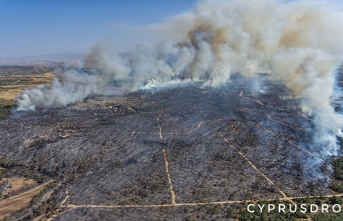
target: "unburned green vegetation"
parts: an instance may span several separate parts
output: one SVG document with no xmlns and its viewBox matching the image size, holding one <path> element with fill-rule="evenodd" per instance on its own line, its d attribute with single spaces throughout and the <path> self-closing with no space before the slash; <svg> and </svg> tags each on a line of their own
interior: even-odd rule
<svg viewBox="0 0 343 221">
<path fill-rule="evenodd" d="M 341 156 L 339 157 L 333 157 L 332 160 L 332 165 L 334 170 L 333 175 L 334 179 L 331 183 L 331 189 L 339 193 L 343 193 L 343 157 Z"/>
<path fill-rule="evenodd" d="M 12 106 L 13 106 L 13 102 L 11 101 L 6 100 L 4 99 L 0 99 L 0 120 L 2 120 L 6 118 L 10 115 Z"/>
</svg>

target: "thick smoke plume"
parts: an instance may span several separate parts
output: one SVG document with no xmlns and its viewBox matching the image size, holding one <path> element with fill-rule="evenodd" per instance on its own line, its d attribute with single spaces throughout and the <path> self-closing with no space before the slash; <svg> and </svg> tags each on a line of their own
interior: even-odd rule
<svg viewBox="0 0 343 221">
<path fill-rule="evenodd" d="M 86 73 L 79 70 L 71 70 L 63 72 L 51 83 L 32 89 L 25 90 L 16 100 L 19 110 L 32 109 L 39 107 L 49 107 L 62 106 L 81 100 L 92 93 L 96 93 L 107 83 L 115 81 L 121 82 L 122 86 L 130 86 L 133 90 L 152 84 L 163 84 L 174 81 L 200 81 L 205 86 L 219 86 L 229 81 L 231 73 L 239 73 L 247 77 L 257 77 L 257 73 L 267 73 L 273 79 L 282 81 L 287 87 L 293 91 L 295 98 L 303 98 L 302 107 L 303 111 L 314 117 L 318 131 L 318 143 L 327 147 L 322 149 L 322 154 L 329 155 L 337 152 L 336 138 L 343 125 L 343 119 L 341 115 L 336 114 L 330 103 L 335 87 L 335 73 L 342 60 L 343 46 L 343 14 L 339 7 L 332 2 L 326 1 L 296 1 L 258 0 L 206 0 L 199 3 L 193 11 L 179 15 L 164 23 L 151 26 L 164 31 L 172 38 L 169 42 L 152 46 L 139 46 L 127 59 L 112 52 L 105 44 L 95 45 L 87 60 L 97 68 Z M 163 29 L 168 26 L 168 30 Z"/>
</svg>

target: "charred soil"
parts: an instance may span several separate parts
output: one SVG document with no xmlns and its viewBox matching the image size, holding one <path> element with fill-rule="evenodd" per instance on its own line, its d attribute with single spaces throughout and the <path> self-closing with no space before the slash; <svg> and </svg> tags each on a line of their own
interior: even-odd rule
<svg viewBox="0 0 343 221">
<path fill-rule="evenodd" d="M 261 93 L 251 89 L 257 83 L 235 75 L 229 84 L 220 88 L 201 88 L 196 84 L 185 84 L 175 88 L 139 91 L 122 96 L 110 96 L 94 95 L 81 102 L 66 107 L 13 112 L 10 117 L 0 122 L 0 165 L 3 169 L 1 172 L 4 177 L 20 176 L 30 178 L 42 183 L 52 180 L 27 206 L 11 214 L 11 218 L 29 220 L 37 216 L 59 220 L 92 220 L 92 217 L 99 217 L 103 220 L 131 220 L 135 219 L 146 220 L 182 220 L 234 219 L 239 216 L 239 204 L 249 200 L 284 198 L 299 196 L 328 194 L 332 193 L 325 180 L 313 180 L 313 173 L 319 171 L 310 167 L 310 162 L 321 160 L 320 155 L 311 149 L 314 127 L 312 120 L 303 114 L 298 107 L 299 100 L 283 98 L 291 94 L 288 90 L 276 82 L 268 80 L 260 82 Z"/>
</svg>

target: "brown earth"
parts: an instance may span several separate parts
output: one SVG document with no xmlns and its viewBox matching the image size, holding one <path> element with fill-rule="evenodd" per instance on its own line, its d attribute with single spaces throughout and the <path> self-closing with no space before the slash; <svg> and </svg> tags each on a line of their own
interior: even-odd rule
<svg viewBox="0 0 343 221">
<path fill-rule="evenodd" d="M 8 188 L 6 192 L 5 191 L 5 195 L 9 194 L 11 192 L 12 194 L 19 191 L 23 190 L 23 189 L 31 187 L 37 183 L 37 182 L 32 179 L 20 178 L 6 178 L 2 181 L 8 180 L 10 182 L 11 186 L 11 188 Z"/>
<path fill-rule="evenodd" d="M 2 219 L 7 216 L 8 216 L 14 212 L 18 211 L 29 204 L 29 203 L 33 198 L 36 195 L 49 183 L 52 181 L 49 181 L 37 187 L 23 193 L 16 196 L 11 197 L 7 199 L 3 200 L 0 201 L 0 219 Z M 24 182 L 19 181 L 19 179 L 17 179 L 15 183 L 17 188 L 18 187 Z"/>
</svg>

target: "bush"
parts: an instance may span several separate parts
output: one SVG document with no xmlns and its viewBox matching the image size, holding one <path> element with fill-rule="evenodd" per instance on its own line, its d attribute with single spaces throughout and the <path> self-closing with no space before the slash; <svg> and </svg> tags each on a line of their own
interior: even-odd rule
<svg viewBox="0 0 343 221">
<path fill-rule="evenodd" d="M 342 203 L 342 198 L 335 196 L 331 198 L 330 201 L 330 202 L 332 205 L 337 204 L 341 205 L 343 202 Z"/>
<path fill-rule="evenodd" d="M 337 180 L 343 181 L 343 157 L 338 157 L 333 159 L 332 164 L 334 168 L 334 175 Z"/>
<path fill-rule="evenodd" d="M 10 115 L 12 106 L 12 102 L 11 101 L 3 100 L 5 99 L 0 99 L 0 120 L 2 120 L 6 118 Z"/>
<path fill-rule="evenodd" d="M 343 183 L 341 182 L 335 181 L 331 183 L 331 188 L 336 192 L 343 193 Z"/>
</svg>

